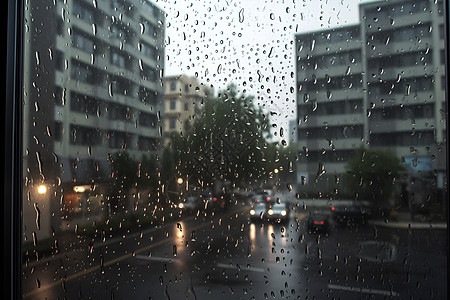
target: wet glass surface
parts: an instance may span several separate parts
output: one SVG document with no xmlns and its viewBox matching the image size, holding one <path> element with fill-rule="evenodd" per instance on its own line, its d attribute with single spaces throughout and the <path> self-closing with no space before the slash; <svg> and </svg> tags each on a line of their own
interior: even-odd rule
<svg viewBox="0 0 450 300">
<path fill-rule="evenodd" d="M 35 299 L 338 299 L 447 299 L 447 219 L 445 57 L 443 1 L 407 1 L 197 1 L 193 2 L 134 0 L 39 0 L 25 2 L 23 92 L 23 299 Z"/>
</svg>

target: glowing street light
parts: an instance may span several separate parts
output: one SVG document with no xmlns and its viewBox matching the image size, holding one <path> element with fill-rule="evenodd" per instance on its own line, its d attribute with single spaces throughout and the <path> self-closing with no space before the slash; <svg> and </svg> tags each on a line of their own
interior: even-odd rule
<svg viewBox="0 0 450 300">
<path fill-rule="evenodd" d="M 275 175 L 276 174 L 280 173 L 279 172 L 279 171 L 276 167 L 274 170 Z"/>
<path fill-rule="evenodd" d="M 177 179 L 177 183 L 180 185 L 183 184 L 183 177 L 182 179 L 181 177 Z"/>
<path fill-rule="evenodd" d="M 37 190 L 39 194 L 43 195 L 44 194 L 47 192 L 47 189 L 45 185 L 40 185 Z"/>
</svg>

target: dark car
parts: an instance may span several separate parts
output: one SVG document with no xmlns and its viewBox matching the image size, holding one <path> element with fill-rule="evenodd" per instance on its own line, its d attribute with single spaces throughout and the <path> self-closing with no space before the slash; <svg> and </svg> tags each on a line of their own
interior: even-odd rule
<svg viewBox="0 0 450 300">
<path fill-rule="evenodd" d="M 353 202 L 349 203 L 338 204 L 331 207 L 331 208 L 335 222 L 342 225 L 347 226 L 358 224 L 364 224 L 371 217 L 372 213 L 371 209 L 367 204 L 360 202 Z"/>
<path fill-rule="evenodd" d="M 314 211 L 309 214 L 308 223 L 308 229 L 312 232 L 328 232 L 330 228 L 330 217 L 328 213 L 321 211 Z"/>
</svg>

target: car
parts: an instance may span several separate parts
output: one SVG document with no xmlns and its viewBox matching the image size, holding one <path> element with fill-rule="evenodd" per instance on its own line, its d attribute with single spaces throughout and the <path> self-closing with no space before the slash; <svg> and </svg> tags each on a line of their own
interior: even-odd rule
<svg viewBox="0 0 450 300">
<path fill-rule="evenodd" d="M 181 201 L 178 205 L 178 208 L 185 211 L 189 211 L 192 212 L 198 210 L 201 206 L 201 200 L 199 197 L 193 196 L 189 196 Z"/>
<path fill-rule="evenodd" d="M 280 223 L 282 222 L 286 222 L 289 220 L 289 216 L 290 212 L 287 203 L 283 202 L 276 202 L 274 203 L 269 205 L 266 217 L 270 220 L 275 221 Z"/>
<path fill-rule="evenodd" d="M 330 227 L 330 223 L 329 214 L 325 212 L 321 211 L 314 211 L 309 214 L 308 221 L 308 229 L 312 232 L 328 232 Z"/>
<path fill-rule="evenodd" d="M 351 203 L 347 203 L 339 204 L 332 206 L 331 208 L 335 222 L 342 225 L 347 226 L 358 224 L 364 224 L 372 216 L 372 212 L 368 204 L 352 201 Z"/>
<path fill-rule="evenodd" d="M 261 203 L 256 203 L 251 209 L 249 213 L 250 213 L 250 216 L 251 220 L 255 221 L 258 220 L 262 220 L 266 217 L 267 213 L 267 204 L 263 202 L 259 202 Z"/>
</svg>

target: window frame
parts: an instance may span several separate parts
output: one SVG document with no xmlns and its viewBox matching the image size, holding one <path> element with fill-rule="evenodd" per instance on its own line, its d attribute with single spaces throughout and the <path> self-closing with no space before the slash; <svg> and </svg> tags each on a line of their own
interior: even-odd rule
<svg viewBox="0 0 450 300">
<path fill-rule="evenodd" d="M 4 277 L 2 293 L 4 299 L 21 299 L 22 295 L 22 254 L 22 219 L 21 215 L 22 207 L 22 181 L 21 177 L 22 163 L 22 104 L 23 96 L 22 91 L 23 81 L 22 77 L 23 61 L 23 41 L 24 19 L 23 15 L 24 5 L 23 1 L 6 0 L 6 9 L 2 9 L 2 30 L 7 40 L 3 47 L 6 53 L 3 57 L 2 69 L 6 79 L 2 83 L 5 99 L 2 103 L 4 116 L 4 135 L 3 192 L 4 196 L 3 207 L 3 244 L 9 246 L 4 248 L 2 267 Z M 444 7 L 446 58 L 445 68 L 447 80 L 445 93 L 446 103 L 448 99 L 448 81 L 449 67 L 448 63 L 449 55 L 448 49 L 449 43 L 448 37 L 449 33 L 449 17 L 448 12 L 449 0 L 444 0 Z M 448 139 L 446 139 L 446 171 L 447 179 L 449 174 Z M 448 104 L 445 113 L 445 118 L 448 125 Z M 447 223 L 449 214 L 449 208 L 447 204 Z M 447 259 L 449 256 L 449 248 L 447 244 Z"/>
</svg>

